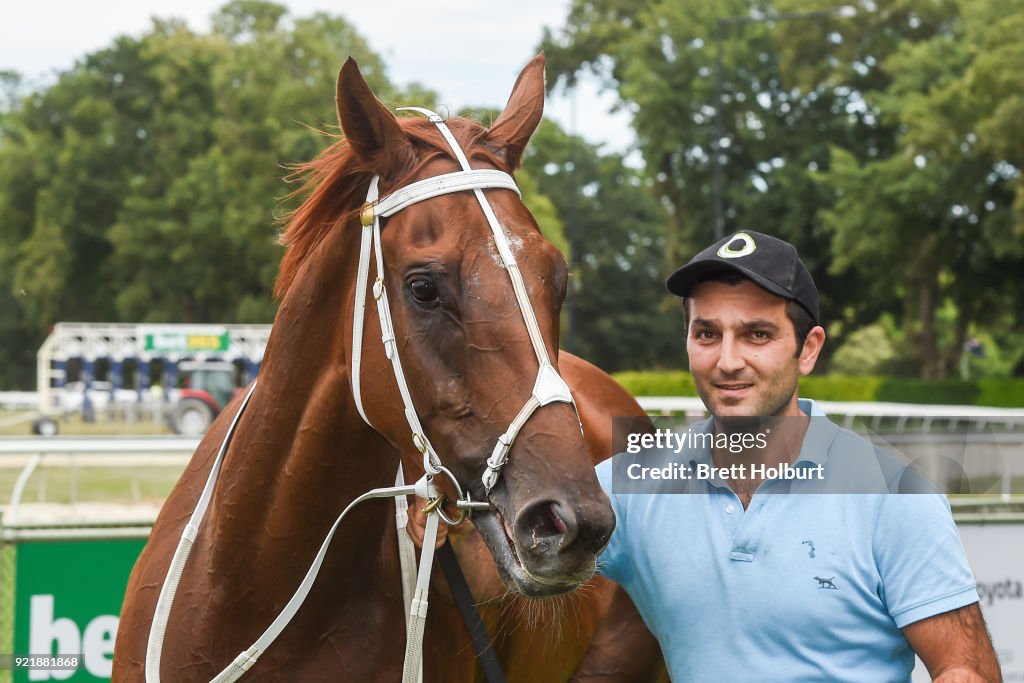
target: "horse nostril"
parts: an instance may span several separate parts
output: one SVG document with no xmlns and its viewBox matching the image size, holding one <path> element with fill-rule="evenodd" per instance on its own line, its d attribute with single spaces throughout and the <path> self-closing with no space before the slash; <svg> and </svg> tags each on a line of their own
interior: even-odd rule
<svg viewBox="0 0 1024 683">
<path fill-rule="evenodd" d="M 575 515 L 571 510 L 554 501 L 540 501 L 527 506 L 517 517 L 515 528 L 524 550 L 535 555 L 543 555 L 555 553 L 572 543 L 577 534 L 577 523 Z"/>
<path fill-rule="evenodd" d="M 546 508 L 550 521 L 556 532 L 557 533 L 563 535 L 568 531 L 564 522 L 560 517 L 557 512 L 554 504 L 550 504 Z"/>
</svg>

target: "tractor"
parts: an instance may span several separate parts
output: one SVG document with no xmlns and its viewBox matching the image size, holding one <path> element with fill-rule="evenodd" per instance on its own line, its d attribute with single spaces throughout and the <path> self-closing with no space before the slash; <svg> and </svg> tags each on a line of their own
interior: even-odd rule
<svg viewBox="0 0 1024 683">
<path fill-rule="evenodd" d="M 236 372 L 235 366 L 229 362 L 221 361 L 186 361 L 179 365 L 181 385 L 177 392 L 171 415 L 172 426 L 177 433 L 190 436 L 197 436 L 205 433 L 216 416 L 240 389 L 236 388 L 234 379 Z"/>
</svg>

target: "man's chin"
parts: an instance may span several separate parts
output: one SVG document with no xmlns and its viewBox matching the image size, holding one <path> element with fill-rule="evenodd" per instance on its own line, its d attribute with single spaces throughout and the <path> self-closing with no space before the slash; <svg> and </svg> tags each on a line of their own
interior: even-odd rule
<svg viewBox="0 0 1024 683">
<path fill-rule="evenodd" d="M 715 419 L 716 423 L 720 429 L 728 433 L 747 433 L 760 432 L 765 424 L 771 424 L 772 418 L 757 414 L 753 414 L 740 414 L 734 413 L 716 414 Z"/>
<path fill-rule="evenodd" d="M 746 397 L 736 400 L 717 397 L 709 403 L 705 401 L 714 417 L 720 421 L 726 421 L 733 420 L 737 421 L 737 426 L 743 426 L 741 421 L 755 421 L 772 420 L 785 413 L 785 404 L 778 406 L 768 404 L 763 400 L 755 400 L 756 397 Z"/>
<path fill-rule="evenodd" d="M 709 407 L 711 413 L 717 418 L 755 418 L 759 416 L 759 406 L 751 401 L 743 399 L 716 398 L 710 402 Z"/>
</svg>

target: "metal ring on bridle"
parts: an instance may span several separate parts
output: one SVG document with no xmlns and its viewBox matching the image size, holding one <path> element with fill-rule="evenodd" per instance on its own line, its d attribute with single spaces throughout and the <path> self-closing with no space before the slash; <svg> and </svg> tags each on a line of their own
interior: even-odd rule
<svg viewBox="0 0 1024 683">
<path fill-rule="evenodd" d="M 435 467 L 437 471 L 434 474 L 434 476 L 439 473 L 445 474 L 456 490 L 457 499 L 463 499 L 464 493 L 460 484 L 452 472 L 446 467 L 440 464 L 436 464 Z"/>
<path fill-rule="evenodd" d="M 464 492 L 460 484 L 452 472 L 445 466 L 438 464 L 437 466 L 438 473 L 442 473 L 447 477 L 454 487 L 457 494 L 456 501 L 456 506 L 460 513 L 457 519 L 453 519 L 448 516 L 440 504 L 435 504 L 435 510 L 442 521 L 451 526 L 457 526 L 464 522 L 472 510 L 476 510 L 491 509 L 491 504 L 484 502 L 474 502 L 468 492 Z"/>
<path fill-rule="evenodd" d="M 460 510 L 460 514 L 456 520 L 450 519 L 445 512 L 443 506 L 437 506 L 436 512 L 441 520 L 450 526 L 460 526 L 467 518 L 469 513 L 465 510 Z"/>
</svg>

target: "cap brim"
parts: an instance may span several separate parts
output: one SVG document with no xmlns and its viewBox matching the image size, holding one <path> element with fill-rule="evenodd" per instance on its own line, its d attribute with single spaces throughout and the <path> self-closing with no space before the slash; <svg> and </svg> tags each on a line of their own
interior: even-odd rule
<svg viewBox="0 0 1024 683">
<path fill-rule="evenodd" d="M 693 288 L 699 283 L 710 279 L 713 275 L 732 272 L 741 274 L 766 291 L 788 300 L 792 299 L 792 295 L 781 286 L 767 279 L 762 276 L 735 263 L 718 260 L 703 260 L 683 266 L 670 275 L 666 282 L 666 286 L 669 292 L 680 297 L 690 296 Z"/>
</svg>

